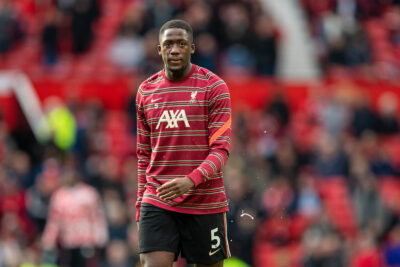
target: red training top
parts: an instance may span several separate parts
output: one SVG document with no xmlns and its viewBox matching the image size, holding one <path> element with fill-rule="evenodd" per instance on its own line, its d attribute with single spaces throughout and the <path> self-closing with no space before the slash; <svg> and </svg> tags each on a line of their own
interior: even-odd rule
<svg viewBox="0 0 400 267">
<path fill-rule="evenodd" d="M 228 205 L 223 180 L 222 169 L 227 161 L 229 154 L 231 127 L 231 110 L 230 95 L 226 84 L 221 78 L 204 68 L 192 64 L 192 68 L 189 74 L 181 80 L 168 80 L 163 70 L 155 74 L 141 84 L 137 94 L 137 144 L 138 166 L 138 194 L 136 206 L 137 210 L 136 220 L 139 220 L 141 203 L 148 203 L 169 210 L 183 213 L 196 214 L 208 214 L 228 211 Z M 195 186 L 185 194 L 171 201 L 158 199 L 156 190 L 163 184 L 172 179 L 185 177 L 186 175 L 194 182 Z"/>
</svg>

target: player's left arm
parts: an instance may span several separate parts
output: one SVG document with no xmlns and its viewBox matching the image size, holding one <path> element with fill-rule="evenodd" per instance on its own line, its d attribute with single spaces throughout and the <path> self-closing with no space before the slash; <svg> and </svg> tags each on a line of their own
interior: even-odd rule
<svg viewBox="0 0 400 267">
<path fill-rule="evenodd" d="M 209 100 L 210 98 L 208 113 L 209 149 L 209 153 L 205 160 L 194 170 L 184 178 L 175 179 L 165 184 L 158 189 L 158 196 L 166 200 L 172 200 L 187 192 L 190 188 L 195 187 L 207 181 L 209 178 L 214 176 L 221 172 L 228 159 L 229 155 L 231 139 L 231 101 L 229 91 L 227 86 L 222 80 L 211 90 Z"/>
</svg>

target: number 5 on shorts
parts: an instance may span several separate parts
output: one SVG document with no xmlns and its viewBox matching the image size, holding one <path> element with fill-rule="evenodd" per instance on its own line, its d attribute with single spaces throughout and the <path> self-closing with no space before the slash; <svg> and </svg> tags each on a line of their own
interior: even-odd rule
<svg viewBox="0 0 400 267">
<path fill-rule="evenodd" d="M 211 230 L 211 240 L 212 244 L 211 245 L 212 249 L 214 249 L 220 246 L 220 237 L 215 234 L 218 232 L 218 227 L 217 227 Z M 216 241 L 216 242 L 214 245 L 213 242 Z"/>
</svg>

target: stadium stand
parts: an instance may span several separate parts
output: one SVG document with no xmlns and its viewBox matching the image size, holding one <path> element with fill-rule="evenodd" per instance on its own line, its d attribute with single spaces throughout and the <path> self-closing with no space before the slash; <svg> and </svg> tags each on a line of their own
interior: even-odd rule
<svg viewBox="0 0 400 267">
<path fill-rule="evenodd" d="M 400 161 L 399 110 L 400 97 L 398 32 L 399 28 L 399 0 L 298 0 L 308 15 L 309 30 L 318 46 L 316 50 L 324 77 L 316 81 L 282 81 L 274 76 L 279 39 L 284 37 L 279 27 L 261 7 L 260 0 L 238 1 L 166 1 L 84 0 L 66 1 L 0 0 L 0 21 L 7 21 L 7 39 L 0 39 L 0 70 L 20 69 L 29 77 L 42 103 L 51 96 L 59 96 L 74 116 L 77 127 L 76 139 L 73 147 L 65 151 L 52 144 L 42 144 L 35 140 L 15 97 L 0 90 L 0 266 L 39 266 L 41 262 L 51 261 L 51 255 L 42 252 L 41 238 L 47 218 L 51 196 L 61 185 L 65 168 L 75 166 L 84 177 L 85 182 L 97 189 L 103 203 L 110 240 L 91 262 L 91 266 L 138 266 L 137 229 L 134 217 L 137 185 L 137 171 L 134 100 L 137 86 L 144 77 L 159 68 L 161 63 L 153 48 L 157 43 L 157 29 L 164 20 L 173 17 L 184 18 L 194 26 L 198 51 L 193 61 L 222 75 L 231 89 L 234 114 L 234 145 L 225 173 L 230 206 L 228 218 L 232 254 L 252 266 L 306 266 L 400 266 Z M 93 37 L 74 45 L 72 23 L 74 15 L 76 20 L 87 20 L 92 23 Z M 90 3 L 84 14 L 76 14 L 76 3 Z M 6 27 L 0 24 L 0 38 Z M 178 266 L 186 266 L 180 260 Z"/>
</svg>

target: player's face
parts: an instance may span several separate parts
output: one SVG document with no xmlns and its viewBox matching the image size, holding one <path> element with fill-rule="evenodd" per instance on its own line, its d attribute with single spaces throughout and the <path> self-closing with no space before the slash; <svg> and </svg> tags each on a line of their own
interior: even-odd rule
<svg viewBox="0 0 400 267">
<path fill-rule="evenodd" d="M 190 64 L 191 54 L 193 54 L 195 49 L 194 44 L 191 42 L 190 37 L 186 30 L 178 28 L 172 28 L 164 31 L 160 38 L 160 44 L 158 47 L 159 55 L 161 55 L 165 66 L 166 71 L 171 73 L 173 76 L 177 77 L 185 75 L 188 73 L 188 68 L 190 68 Z"/>
</svg>

